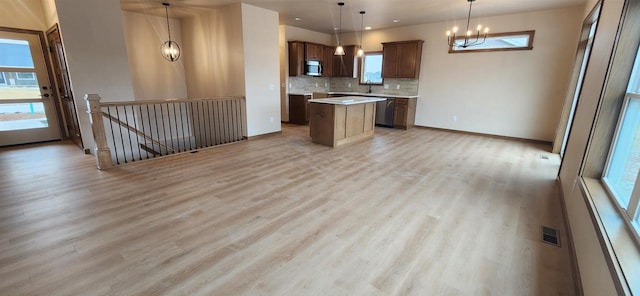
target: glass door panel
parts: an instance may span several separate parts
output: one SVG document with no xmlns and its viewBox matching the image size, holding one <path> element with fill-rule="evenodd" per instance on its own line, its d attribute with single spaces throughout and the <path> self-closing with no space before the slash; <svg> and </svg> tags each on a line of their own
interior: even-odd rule
<svg viewBox="0 0 640 296">
<path fill-rule="evenodd" d="M 51 88 L 41 43 L 41 37 L 39 32 L 28 33 L 7 31 L 0 31 L 0 146 L 12 145 L 53 140 L 60 139 L 60 133 L 51 93 Z"/>
</svg>

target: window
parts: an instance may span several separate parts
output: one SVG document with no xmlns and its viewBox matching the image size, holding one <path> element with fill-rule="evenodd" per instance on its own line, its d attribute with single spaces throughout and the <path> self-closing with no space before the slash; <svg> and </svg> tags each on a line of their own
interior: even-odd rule
<svg viewBox="0 0 640 296">
<path fill-rule="evenodd" d="M 626 214 L 624 218 L 630 220 L 638 232 L 638 217 L 640 194 L 640 181 L 638 178 L 638 173 L 640 169 L 640 49 L 637 51 L 633 70 L 627 87 L 627 91 L 617 124 L 615 133 L 608 157 L 602 181 L 613 196 L 618 205 Z"/>
<path fill-rule="evenodd" d="M 367 52 L 362 58 L 362 63 L 360 79 L 360 84 L 383 84 L 382 71 L 382 63 L 383 57 L 382 52 Z"/>
<path fill-rule="evenodd" d="M 449 49 L 449 53 L 478 52 L 500 51 L 519 50 L 529 50 L 533 49 L 533 43 L 535 31 L 524 31 L 520 32 L 516 32 L 500 33 L 488 34 L 484 42 L 485 43 L 464 48 L 460 46 L 451 46 Z M 463 42 L 465 36 L 456 37 L 457 42 Z M 476 39 L 472 37 L 471 40 Z"/>
<path fill-rule="evenodd" d="M 5 85 L 7 84 L 6 79 L 4 72 L 0 72 L 0 85 Z"/>
<path fill-rule="evenodd" d="M 31 72 L 16 72 L 16 78 L 19 80 L 35 80 L 35 73 Z"/>
</svg>

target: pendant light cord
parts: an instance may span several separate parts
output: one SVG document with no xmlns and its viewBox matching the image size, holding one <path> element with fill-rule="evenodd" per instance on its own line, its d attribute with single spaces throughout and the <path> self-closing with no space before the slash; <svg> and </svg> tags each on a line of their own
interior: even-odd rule
<svg viewBox="0 0 640 296">
<path fill-rule="evenodd" d="M 469 1 L 470 5 L 469 9 L 467 22 L 465 34 L 469 31 L 470 19 L 471 14 L 472 6 L 474 0 L 470 0 L 472 1 Z"/>
<path fill-rule="evenodd" d="M 171 37 L 169 21 L 168 14 L 168 9 L 169 3 L 163 3 L 163 4 L 165 7 L 166 20 L 167 24 L 168 36 L 168 41 L 171 42 Z"/>
<path fill-rule="evenodd" d="M 341 30 L 342 32 L 341 23 L 342 7 L 344 4 L 339 3 L 340 9 L 339 17 L 340 15 L 339 22 L 339 29 L 338 44 L 340 47 L 341 43 Z"/>
<path fill-rule="evenodd" d="M 366 11 L 362 11 L 360 12 L 361 14 L 361 34 L 360 45 L 360 49 L 362 49 L 363 39 L 363 20 L 365 12 Z"/>
</svg>

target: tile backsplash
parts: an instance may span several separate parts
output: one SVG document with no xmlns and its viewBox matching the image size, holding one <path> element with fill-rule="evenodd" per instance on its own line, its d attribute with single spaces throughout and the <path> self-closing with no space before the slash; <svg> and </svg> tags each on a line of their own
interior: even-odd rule
<svg viewBox="0 0 640 296">
<path fill-rule="evenodd" d="M 386 78 L 383 85 L 371 85 L 371 92 L 378 94 L 401 95 L 413 96 L 418 95 L 418 79 Z M 358 78 L 331 78 L 330 91 L 335 92 L 359 92 L 366 93 L 369 89 L 369 85 L 360 85 Z"/>
<path fill-rule="evenodd" d="M 358 78 L 336 78 L 316 77 L 301 76 L 297 77 L 289 77 L 289 82 L 288 93 L 294 93 L 298 94 L 302 93 L 325 92 L 359 92 L 366 93 L 369 89 L 369 85 L 360 85 Z M 383 85 L 371 85 L 372 93 L 381 94 L 414 96 L 418 94 L 418 79 L 407 79 L 397 78 L 399 79 L 386 78 Z"/>
<path fill-rule="evenodd" d="M 317 77 L 302 76 L 298 77 L 289 77 L 289 84 L 288 93 L 293 93 L 297 94 L 319 92 L 329 92 L 331 83 L 330 78 L 322 77 Z"/>
</svg>

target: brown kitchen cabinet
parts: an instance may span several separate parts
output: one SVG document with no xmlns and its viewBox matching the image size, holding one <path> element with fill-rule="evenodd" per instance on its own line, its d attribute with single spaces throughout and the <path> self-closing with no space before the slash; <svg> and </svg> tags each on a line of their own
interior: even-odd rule
<svg viewBox="0 0 640 296">
<path fill-rule="evenodd" d="M 288 49 L 289 57 L 288 61 L 289 71 L 289 76 L 300 76 L 304 75 L 305 57 L 305 47 L 304 42 L 296 41 L 288 41 Z"/>
<path fill-rule="evenodd" d="M 309 120 L 310 105 L 309 101 L 312 97 L 311 95 L 307 95 L 289 94 L 289 123 L 295 124 L 304 125 L 308 124 Z"/>
<path fill-rule="evenodd" d="M 405 130 L 413 127 L 415 123 L 415 119 L 417 100 L 416 98 L 395 98 L 394 121 L 394 128 L 405 129 Z"/>
<path fill-rule="evenodd" d="M 382 78 L 418 78 L 420 69 L 423 42 L 423 40 L 412 40 L 410 41 L 393 42 L 383 43 L 383 57 Z"/>
<path fill-rule="evenodd" d="M 324 62 L 324 45 L 320 44 L 305 42 L 305 54 L 306 60 L 311 60 Z"/>
<path fill-rule="evenodd" d="M 356 45 L 347 45 L 343 47 L 345 52 L 345 56 L 339 56 L 333 55 L 333 70 L 332 68 L 333 77 L 347 77 L 351 78 L 355 77 L 354 74 L 354 65 L 356 53 L 357 50 Z"/>
<path fill-rule="evenodd" d="M 324 57 L 322 65 L 323 66 L 323 70 L 322 77 L 333 77 L 333 61 L 335 49 L 335 47 L 324 45 L 326 46 L 323 46 L 324 53 Z"/>
</svg>

